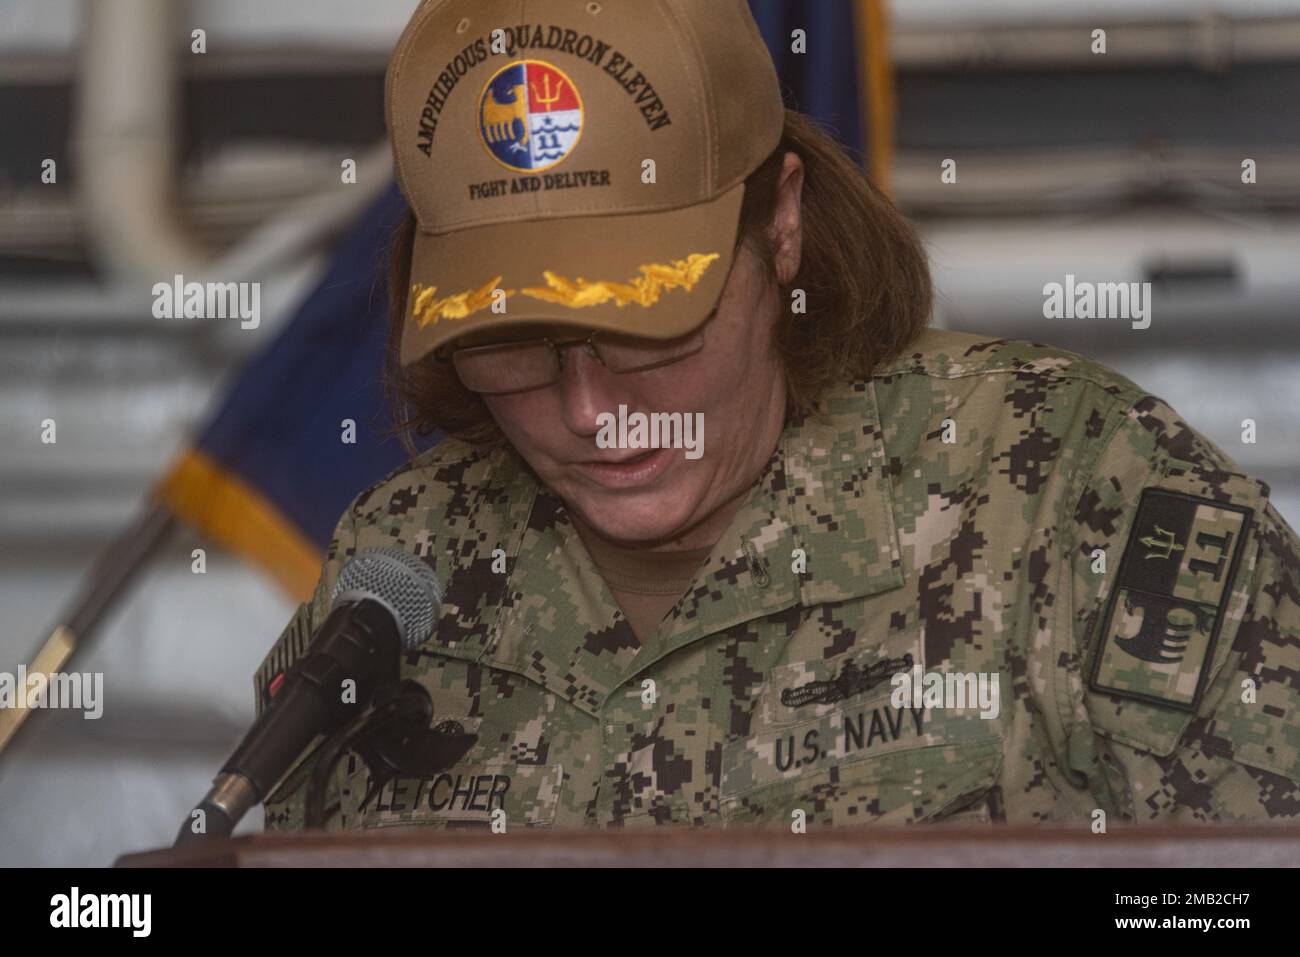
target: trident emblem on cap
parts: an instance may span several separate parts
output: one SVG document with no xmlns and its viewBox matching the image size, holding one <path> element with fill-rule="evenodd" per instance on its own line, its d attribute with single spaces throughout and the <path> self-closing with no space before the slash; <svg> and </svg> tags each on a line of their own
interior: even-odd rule
<svg viewBox="0 0 1300 957">
<path fill-rule="evenodd" d="M 581 138 L 586 118 L 579 91 L 570 77 L 554 65 L 537 60 L 524 60 L 508 64 L 491 77 L 485 85 L 478 108 L 482 142 L 494 159 L 509 170 L 519 172 L 538 172 L 558 165 L 572 153 Z"/>
</svg>

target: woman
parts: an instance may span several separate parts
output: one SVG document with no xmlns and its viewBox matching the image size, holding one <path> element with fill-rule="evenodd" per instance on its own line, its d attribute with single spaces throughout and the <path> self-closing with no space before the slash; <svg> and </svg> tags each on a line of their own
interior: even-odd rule
<svg viewBox="0 0 1300 957">
<path fill-rule="evenodd" d="M 399 547 L 429 563 L 447 591 L 431 638 L 403 660 L 402 673 L 430 692 L 438 726 L 475 736 L 462 760 L 429 775 L 387 778 L 350 752 L 327 777 L 331 829 L 397 824 L 590 827 L 666 824 L 990 822 L 1295 818 L 1299 762 L 1295 537 L 1257 484 L 1159 400 L 1094 362 L 1045 346 L 926 329 L 931 284 L 916 234 L 823 131 L 782 105 L 771 63 L 743 2 L 683 2 L 663 7 L 574 6 L 563 21 L 502 27 L 467 2 L 424 5 L 395 50 L 386 93 L 399 180 L 413 210 L 393 249 L 391 386 L 404 429 L 450 436 L 359 497 L 340 521 L 313 601 L 302 606 L 258 673 L 259 708 L 326 613 L 340 566 L 370 548 Z M 266 803 L 269 828 L 303 827 L 311 749 Z"/>
</svg>

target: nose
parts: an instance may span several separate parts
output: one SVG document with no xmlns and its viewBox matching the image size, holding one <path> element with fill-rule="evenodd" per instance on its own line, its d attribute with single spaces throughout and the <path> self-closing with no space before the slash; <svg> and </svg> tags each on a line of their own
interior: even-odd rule
<svg viewBox="0 0 1300 957">
<path fill-rule="evenodd" d="M 564 349 L 561 353 L 562 363 L 559 384 L 564 423 L 574 434 L 593 437 L 599 432 L 600 424 L 597 417 L 603 413 L 616 413 L 620 399 L 615 375 L 603 366 L 588 346 L 580 345 Z"/>
</svg>

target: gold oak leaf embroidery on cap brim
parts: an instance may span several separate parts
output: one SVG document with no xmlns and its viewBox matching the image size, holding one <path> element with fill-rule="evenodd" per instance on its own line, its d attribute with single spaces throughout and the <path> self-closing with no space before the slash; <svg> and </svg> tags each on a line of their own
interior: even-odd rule
<svg viewBox="0 0 1300 957">
<path fill-rule="evenodd" d="M 543 272 L 549 288 L 532 287 L 523 289 L 523 294 L 542 300 L 575 308 L 595 306 L 613 300 L 621 307 L 629 303 L 636 303 L 646 308 L 658 302 L 662 291 L 682 286 L 689 292 L 698 283 L 713 261 L 719 258 L 718 254 L 691 254 L 684 260 L 674 260 L 671 265 L 653 264 L 639 266 L 640 276 L 627 282 L 609 281 L 588 281 L 579 276 L 575 282 L 550 271 Z"/>
<path fill-rule="evenodd" d="M 532 287 L 521 290 L 524 295 L 573 308 L 596 306 L 612 300 L 620 307 L 632 302 L 647 308 L 657 303 L 662 293 L 680 287 L 690 292 L 720 255 L 716 254 L 691 254 L 684 260 L 675 260 L 670 264 L 649 264 L 638 267 L 641 276 L 626 282 L 608 281 L 569 280 L 549 270 L 542 273 L 549 287 Z M 498 276 L 477 289 L 440 299 L 436 298 L 437 287 L 413 286 L 412 314 L 421 327 L 446 319 L 461 319 L 491 306 L 494 294 L 503 277 Z M 517 290 L 502 290 L 507 299 L 517 294 Z"/>
<path fill-rule="evenodd" d="M 503 277 L 497 276 L 477 289 L 440 299 L 436 298 L 437 287 L 415 284 L 412 288 L 413 297 L 412 314 L 421 327 L 446 319 L 463 319 L 480 310 L 491 306 L 494 293 Z M 503 290 L 506 299 L 515 294 L 515 290 Z"/>
</svg>

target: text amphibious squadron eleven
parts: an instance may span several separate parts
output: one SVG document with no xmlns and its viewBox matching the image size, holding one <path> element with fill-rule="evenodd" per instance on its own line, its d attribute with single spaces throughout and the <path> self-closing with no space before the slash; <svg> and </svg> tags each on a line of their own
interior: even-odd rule
<svg viewBox="0 0 1300 957">
<path fill-rule="evenodd" d="M 390 546 L 408 550 L 431 564 L 447 591 L 432 638 L 405 656 L 400 671 L 429 690 L 437 720 L 474 734 L 476 744 L 456 765 L 428 778 L 375 782 L 353 752 L 340 759 L 328 784 L 329 829 L 414 824 L 465 826 L 597 827 L 672 824 L 786 824 L 801 810 L 811 826 L 930 821 L 1091 822 L 1100 809 L 1113 821 L 1289 821 L 1300 819 L 1300 547 L 1267 492 L 1157 398 L 1093 361 L 1047 346 L 930 329 L 904 357 L 828 396 L 820 414 L 791 421 L 759 482 L 660 628 L 640 645 L 589 557 L 561 502 L 537 483 L 509 446 L 485 454 L 449 439 L 360 495 L 339 522 L 313 601 L 301 606 L 256 674 L 258 706 L 325 616 L 339 568 L 358 552 Z M 905 671 L 998 676 L 994 709 L 894 698 L 893 675 Z M 265 804 L 268 829 L 302 827 L 310 749 Z"/>
</svg>

